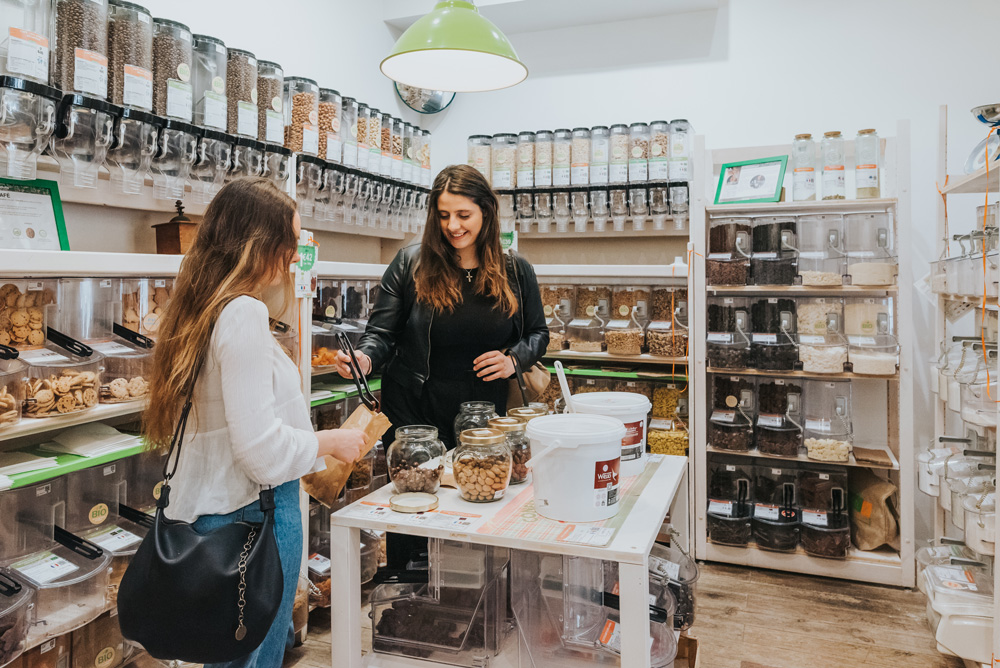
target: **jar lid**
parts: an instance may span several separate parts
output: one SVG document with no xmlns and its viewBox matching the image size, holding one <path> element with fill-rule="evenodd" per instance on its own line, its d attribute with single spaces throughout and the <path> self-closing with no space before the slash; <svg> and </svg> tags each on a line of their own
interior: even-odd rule
<svg viewBox="0 0 1000 668">
<path fill-rule="evenodd" d="M 501 444 L 505 442 L 505 438 L 502 432 L 496 429 L 490 428 L 479 428 L 466 430 L 461 432 L 459 439 L 462 444 L 475 445 L 486 445 Z"/>
<path fill-rule="evenodd" d="M 379 114 L 383 113 L 378 109 L 373 107 L 370 107 L 370 112 L 373 116 L 375 114 Z"/>
<path fill-rule="evenodd" d="M 535 136 L 535 132 L 531 131 L 521 131 L 518 133 L 518 137 L 529 137 L 527 136 L 533 137 Z"/>
<path fill-rule="evenodd" d="M 488 423 L 490 428 L 502 432 L 523 432 L 526 427 L 526 421 L 520 417 L 509 416 L 507 417 L 499 417 L 490 419 Z"/>
<path fill-rule="evenodd" d="M 247 58 L 256 60 L 255 54 L 246 50 L 238 49 L 234 48 L 230 48 L 226 51 L 228 56 L 235 55 L 247 57 Z"/>
<path fill-rule="evenodd" d="M 690 122 L 686 119 L 680 118 L 682 119 L 674 119 L 670 122 L 673 124 L 674 123 L 683 123 L 687 124 Z"/>
<path fill-rule="evenodd" d="M 808 133 L 805 133 L 801 134 L 796 134 L 795 137 L 796 140 L 811 139 L 812 139 L 812 135 Z"/>
<path fill-rule="evenodd" d="M 655 120 L 650 123 L 650 125 L 667 125 L 671 124 L 667 121 L 663 120 Z"/>
<path fill-rule="evenodd" d="M 541 131 L 536 131 L 536 138 L 540 135 L 549 136 L 553 134 L 553 131 L 549 130 L 539 130 Z"/>
<path fill-rule="evenodd" d="M 475 135 L 471 135 L 467 138 L 470 140 L 477 139 L 484 139 L 488 140 L 492 138 L 488 135 L 484 135 L 479 134 Z"/>
<path fill-rule="evenodd" d="M 151 12 L 143 6 L 123 0 L 109 0 L 109 5 L 111 6 L 133 10 L 151 16 Z"/>
<path fill-rule="evenodd" d="M 193 40 L 196 42 L 205 42 L 225 46 L 225 43 L 220 39 L 209 35 L 199 34 L 193 34 Z"/>
<path fill-rule="evenodd" d="M 638 413 L 645 415 L 651 409 L 651 403 L 645 395 L 627 392 L 592 392 L 580 394 L 573 394 L 572 399 L 573 405 L 578 412 L 620 417 Z"/>
<path fill-rule="evenodd" d="M 577 127 L 573 129 L 573 133 L 582 132 L 590 132 L 590 128 L 584 127 Z"/>
<path fill-rule="evenodd" d="M 404 438 L 417 440 L 430 439 L 438 439 L 438 429 L 430 425 L 407 425 L 396 429 L 395 436 L 397 439 Z"/>
<path fill-rule="evenodd" d="M 508 417 L 515 417 L 520 418 L 527 422 L 537 417 L 541 417 L 548 414 L 547 405 L 545 411 L 528 406 L 526 407 L 520 407 L 512 408 L 507 411 Z"/>
<path fill-rule="evenodd" d="M 556 135 L 561 134 L 571 134 L 571 130 L 567 128 L 559 128 L 554 131 Z"/>
<path fill-rule="evenodd" d="M 613 124 L 610 128 L 611 131 L 627 131 L 628 127 L 627 125 L 623 124 Z"/>
<path fill-rule="evenodd" d="M 283 69 L 281 65 L 272 61 L 258 60 L 258 67 L 269 67 L 276 70 L 283 71 Z"/>
<path fill-rule="evenodd" d="M 860 135 L 866 135 L 875 134 L 877 130 L 870 128 L 868 129 L 863 129 L 858 131 L 859 136 Z"/>
<path fill-rule="evenodd" d="M 410 492 L 391 496 L 390 498 L 390 508 L 394 511 L 404 513 L 417 513 L 430 511 L 438 507 L 439 501 L 437 496 L 433 494 L 422 492 Z"/>
<path fill-rule="evenodd" d="M 171 19 L 163 18 L 153 18 L 154 24 L 172 27 L 173 28 L 181 29 L 188 33 L 192 33 L 190 29 L 187 25 Z"/>
<path fill-rule="evenodd" d="M 340 97 L 341 95 L 338 90 L 327 88 L 320 88 L 320 95 L 335 95 Z"/>
<path fill-rule="evenodd" d="M 824 133 L 824 137 L 839 137 L 841 136 L 841 132 L 839 131 L 830 131 Z"/>
<path fill-rule="evenodd" d="M 601 130 L 606 131 L 609 129 L 608 126 L 600 125 L 596 125 L 591 128 L 591 132 L 593 133 L 593 132 Z"/>
<path fill-rule="evenodd" d="M 636 122 L 629 125 L 630 128 L 642 127 L 646 127 L 648 123 L 642 122 Z"/>
<path fill-rule="evenodd" d="M 492 136 L 493 139 L 502 138 L 516 138 L 516 135 L 515 135 L 511 133 L 497 133 Z"/>
<path fill-rule="evenodd" d="M 307 83 L 312 85 L 318 87 L 318 83 L 314 80 L 309 78 L 296 76 L 292 76 L 290 77 L 285 77 L 284 81 L 286 84 L 290 82 L 298 82 Z"/>
<path fill-rule="evenodd" d="M 351 97 L 343 97 L 341 102 L 348 103 L 346 102 L 356 103 L 357 101 L 355 98 Z"/>
<path fill-rule="evenodd" d="M 358 102 L 358 106 L 359 110 L 363 108 L 366 110 L 370 109 L 369 108 L 367 104 L 362 102 Z M 288 77 L 287 79 L 286 77 L 285 82 L 289 81 Z"/>
</svg>

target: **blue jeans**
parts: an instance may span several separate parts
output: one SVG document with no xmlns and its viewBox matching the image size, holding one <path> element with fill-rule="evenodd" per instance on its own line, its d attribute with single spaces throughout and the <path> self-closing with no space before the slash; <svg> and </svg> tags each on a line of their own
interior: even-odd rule
<svg viewBox="0 0 1000 668">
<path fill-rule="evenodd" d="M 299 480 L 293 480 L 275 488 L 274 534 L 277 541 L 284 579 L 284 586 L 281 604 L 274 621 L 262 644 L 253 652 L 244 658 L 231 662 L 205 665 L 205 668 L 280 668 L 291 628 L 294 601 L 300 570 L 303 544 L 302 521 L 299 499 Z M 203 515 L 194 522 L 195 531 L 204 532 L 239 521 L 255 523 L 263 522 L 263 514 L 259 508 L 259 500 L 227 515 Z"/>
</svg>

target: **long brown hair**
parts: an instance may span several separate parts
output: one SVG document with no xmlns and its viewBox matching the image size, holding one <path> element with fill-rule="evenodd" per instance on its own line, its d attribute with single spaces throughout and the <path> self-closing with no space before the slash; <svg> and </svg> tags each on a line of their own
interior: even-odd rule
<svg viewBox="0 0 1000 668">
<path fill-rule="evenodd" d="M 435 179 L 428 201 L 427 223 L 424 231 L 418 264 L 414 276 L 417 300 L 439 312 L 451 311 L 462 302 L 461 285 L 461 271 L 456 250 L 448 243 L 442 230 L 438 206 L 439 196 L 445 192 L 470 198 L 482 211 L 482 226 L 475 243 L 479 267 L 474 286 L 475 293 L 492 298 L 497 304 L 497 308 L 511 317 L 517 312 L 517 301 L 508 281 L 505 260 L 501 244 L 497 197 L 484 177 L 475 169 L 467 165 L 451 165 L 442 170 Z"/>
<path fill-rule="evenodd" d="M 208 206 L 192 246 L 186 254 L 175 282 L 173 297 L 161 319 L 150 381 L 149 408 L 145 411 L 143 429 L 149 447 L 154 449 L 168 446 L 191 380 L 206 354 L 214 323 L 225 306 L 236 297 L 248 295 L 260 298 L 262 290 L 280 275 L 285 277 L 285 295 L 291 295 L 292 280 L 288 267 L 294 258 L 298 244 L 293 223 L 296 208 L 293 200 L 266 178 L 242 178 L 225 185 Z"/>
</svg>

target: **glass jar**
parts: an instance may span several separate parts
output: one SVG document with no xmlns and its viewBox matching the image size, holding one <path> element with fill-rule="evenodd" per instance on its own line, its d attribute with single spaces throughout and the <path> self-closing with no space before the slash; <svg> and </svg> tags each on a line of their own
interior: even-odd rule
<svg viewBox="0 0 1000 668">
<path fill-rule="evenodd" d="M 116 123 L 114 138 L 107 157 L 107 166 L 111 174 L 111 181 L 115 189 L 126 194 L 137 194 L 142 192 L 157 145 L 157 137 L 160 119 L 146 112 L 129 107 L 123 107 Z"/>
<path fill-rule="evenodd" d="M 384 177 L 390 177 L 392 172 L 392 128 L 393 118 L 389 113 L 384 113 L 381 118 L 380 139 L 381 159 L 378 173 Z"/>
<path fill-rule="evenodd" d="M 571 186 L 585 186 L 589 184 L 590 161 L 592 151 L 591 132 L 589 128 L 579 127 L 573 129 L 572 133 L 571 156 Z"/>
<path fill-rule="evenodd" d="M 685 183 L 691 180 L 693 173 L 692 163 L 693 147 L 693 128 L 686 119 L 676 119 L 671 121 L 670 128 L 670 155 L 669 178 L 672 183 Z"/>
<path fill-rule="evenodd" d="M 670 138 L 670 122 L 660 120 L 652 122 L 649 127 L 650 131 L 650 136 L 648 170 L 648 176 L 650 181 L 665 181 L 669 180 Z"/>
<path fill-rule="evenodd" d="M 183 198 L 191 167 L 197 156 L 199 129 L 191 124 L 170 119 L 166 119 L 160 132 L 158 140 L 159 146 L 151 165 L 154 187 L 154 197 L 163 200 L 175 200 Z"/>
<path fill-rule="evenodd" d="M 749 303 L 745 298 L 729 297 L 708 299 L 707 328 L 707 358 L 709 367 L 721 369 L 743 369 L 751 367 L 751 354 Z"/>
<path fill-rule="evenodd" d="M 517 136 L 509 133 L 501 133 L 493 136 L 491 142 L 491 183 L 494 189 L 510 189 L 516 187 Z"/>
<path fill-rule="evenodd" d="M 338 91 L 322 87 L 319 91 L 318 114 L 318 151 L 317 156 L 338 164 L 342 162 L 342 148 L 340 131 L 341 123 L 341 110 L 342 98 Z"/>
<path fill-rule="evenodd" d="M 608 184 L 608 171 L 610 147 L 609 127 L 600 125 L 590 129 L 589 184 Z"/>
<path fill-rule="evenodd" d="M 571 185 L 572 147 L 572 139 L 573 135 L 571 130 L 564 128 L 555 130 L 553 142 L 553 168 L 552 185 L 556 187 Z"/>
<path fill-rule="evenodd" d="M 799 216 L 797 220 L 798 272 L 802 286 L 840 286 L 843 282 L 843 276 L 846 272 L 846 250 L 844 246 L 844 222 L 842 216 L 824 214 Z"/>
<path fill-rule="evenodd" d="M 820 461 L 837 462 L 849 462 L 853 441 L 853 429 L 851 419 L 851 381 L 808 380 L 804 382 L 806 396 L 804 441 L 809 459 Z"/>
<path fill-rule="evenodd" d="M 845 149 L 843 137 L 839 131 L 824 132 L 824 138 L 821 145 L 821 150 L 823 162 L 823 181 L 822 188 L 823 200 L 845 199 L 846 195 L 845 176 Z"/>
<path fill-rule="evenodd" d="M 52 51 L 50 55 L 50 84 L 67 94 L 72 93 L 84 94 L 105 100 L 108 90 L 108 4 L 107 0 L 52 0 Z"/>
<path fill-rule="evenodd" d="M 750 272 L 750 259 L 752 251 L 751 236 L 751 218 L 730 218 L 711 218 L 709 227 L 708 255 L 706 259 L 706 279 L 709 285 L 748 285 Z"/>
<path fill-rule="evenodd" d="M 894 247 L 895 239 L 891 214 L 886 212 L 846 214 L 845 218 L 845 242 L 848 266 L 847 271 L 853 285 L 874 286 L 887 286 L 895 284 L 898 271 L 898 259 Z"/>
<path fill-rule="evenodd" d="M 492 140 L 490 136 L 486 135 L 470 135 L 467 140 L 467 164 L 473 167 L 483 175 L 487 182 L 491 182 L 492 161 L 491 146 Z"/>
<path fill-rule="evenodd" d="M 534 184 L 535 150 L 535 132 L 523 131 L 517 135 L 517 165 L 516 184 L 518 188 L 532 188 Z"/>
<path fill-rule="evenodd" d="M 814 201 L 816 196 L 815 163 L 816 159 L 814 142 L 811 134 L 796 134 L 792 146 L 791 160 L 793 172 L 793 201 Z"/>
<path fill-rule="evenodd" d="M 259 126 L 257 81 L 258 77 L 258 66 L 256 56 L 248 51 L 230 48 L 227 52 L 227 125 L 229 134 L 253 139 L 257 139 Z"/>
<path fill-rule="evenodd" d="M 863 129 L 858 132 L 855 142 L 855 152 L 856 166 L 855 170 L 856 188 L 856 199 L 876 199 L 880 197 L 880 183 L 879 172 L 881 147 L 879 137 L 874 129 Z"/>
<path fill-rule="evenodd" d="M 358 104 L 355 98 L 345 97 L 342 100 L 342 109 L 340 122 L 343 129 L 342 135 L 343 147 L 343 164 L 348 167 L 356 167 L 358 158 L 357 122 Z M 404 134 L 404 153 L 406 146 L 406 140 Z"/>
<path fill-rule="evenodd" d="M 535 133 L 535 146 L 534 187 L 552 187 L 553 146 L 554 138 L 554 133 L 550 131 L 544 130 Z"/>
<path fill-rule="evenodd" d="M 193 115 L 193 97 L 192 74 L 193 58 L 192 43 L 193 37 L 189 28 L 185 25 L 168 19 L 153 18 L 153 101 L 154 113 L 160 116 L 191 123 Z"/>
<path fill-rule="evenodd" d="M 283 82 L 284 136 L 284 145 L 293 152 L 316 156 L 319 148 L 318 110 L 319 100 L 319 85 L 313 80 L 302 77 L 286 77 Z"/>
<path fill-rule="evenodd" d="M 619 184 L 628 182 L 629 153 L 629 126 L 622 124 L 615 124 L 609 128 L 609 184 Z"/>
<path fill-rule="evenodd" d="M 287 188 L 287 181 L 290 174 L 291 158 L 291 151 L 280 144 L 266 144 L 266 149 L 263 176 L 267 177 L 280 189 L 284 192 Z"/>
<path fill-rule="evenodd" d="M 464 500 L 474 502 L 489 502 L 502 499 L 510 482 L 512 473 L 512 455 L 503 432 L 489 428 L 475 428 L 466 430 L 458 434 L 459 444 L 455 451 L 453 467 L 455 480 L 458 486 L 460 494 Z"/>
<path fill-rule="evenodd" d="M 648 125 L 642 121 L 629 125 L 629 144 L 628 179 L 629 183 L 644 182 L 648 180 L 648 166 L 650 133 Z"/>
<path fill-rule="evenodd" d="M 392 160 L 391 171 L 391 177 L 397 181 L 402 179 L 403 167 L 403 134 L 404 122 L 399 118 L 393 117 L 392 122 L 391 149 L 391 156 Z"/>
<path fill-rule="evenodd" d="M 282 67 L 274 62 L 262 60 L 258 62 L 257 89 L 258 111 L 259 109 L 257 139 L 272 144 L 283 144 L 284 139 L 283 88 L 284 73 Z"/>
<path fill-rule="evenodd" d="M 521 484 L 527 482 L 529 471 L 527 463 L 531 458 L 531 451 L 530 442 L 526 435 L 525 431 L 527 424 L 527 420 L 514 416 L 493 418 L 489 422 L 489 427 L 501 432 L 505 437 L 507 446 L 510 450 L 512 457 L 510 484 Z M 537 409 L 527 409 L 533 411 L 533 417 Z"/>
<path fill-rule="evenodd" d="M 108 18 L 108 80 L 107 95 L 112 103 L 136 108 L 146 111 L 153 111 L 153 29 L 151 13 L 142 6 L 122 0 L 110 0 Z"/>
<path fill-rule="evenodd" d="M 484 401 L 470 401 L 461 403 L 459 412 L 454 421 L 453 430 L 456 437 L 466 430 L 488 427 L 489 420 L 498 417 L 493 403 Z"/>
<path fill-rule="evenodd" d="M 65 187 L 96 188 L 100 168 L 104 166 L 106 156 L 114 137 L 114 107 L 101 99 L 80 95 L 67 95 L 61 104 L 55 132 L 49 143 L 49 150 L 60 166 L 59 182 Z"/>
<path fill-rule="evenodd" d="M 23 79 L 43 85 L 49 85 L 50 40 L 51 36 L 50 1 L 3 0 L 0 4 L 0 69 L 0 76 L 9 76 Z"/>
<path fill-rule="evenodd" d="M 435 427 L 424 425 L 403 426 L 395 430 L 395 439 L 386 453 L 390 479 L 396 493 L 422 492 L 434 494 L 439 490 L 441 477 L 444 472 L 443 458 L 446 453 L 445 446 L 438 437 L 438 431 Z"/>
<path fill-rule="evenodd" d="M 227 70 L 227 50 L 224 42 L 214 37 L 196 34 L 193 38 L 193 56 L 194 64 L 193 79 L 194 125 L 226 131 L 227 127 L 228 104 L 226 94 Z"/>
</svg>

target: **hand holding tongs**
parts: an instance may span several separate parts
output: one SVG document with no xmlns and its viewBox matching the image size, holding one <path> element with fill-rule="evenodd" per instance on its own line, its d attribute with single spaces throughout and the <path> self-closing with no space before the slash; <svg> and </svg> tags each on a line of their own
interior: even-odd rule
<svg viewBox="0 0 1000 668">
<path fill-rule="evenodd" d="M 361 371 L 356 355 L 355 350 L 346 334 L 341 331 L 337 333 L 337 337 L 341 350 L 347 353 L 350 360 L 350 364 L 351 374 L 359 393 L 359 397 L 366 407 L 375 413 L 380 412 L 380 403 L 371 390 L 365 376 Z"/>
</svg>

